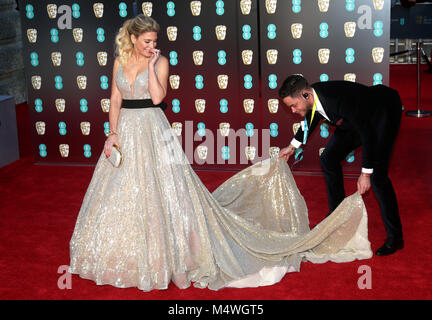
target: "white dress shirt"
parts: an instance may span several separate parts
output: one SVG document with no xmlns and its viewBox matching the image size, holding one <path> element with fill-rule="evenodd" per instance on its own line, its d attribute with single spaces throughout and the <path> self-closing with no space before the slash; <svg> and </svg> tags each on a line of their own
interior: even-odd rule
<svg viewBox="0 0 432 320">
<path fill-rule="evenodd" d="M 316 101 L 316 112 L 319 112 L 323 117 L 329 121 L 331 121 L 330 120 L 325 112 L 321 103 L 314 89 L 312 89 L 313 91 L 314 98 Z M 297 149 L 298 148 L 302 145 L 302 143 L 294 138 L 293 138 L 290 143 L 293 146 Z M 366 173 L 371 174 L 373 173 L 373 169 L 371 168 L 362 168 L 362 173 Z M 304 132 L 304 121 L 302 121 L 301 124 L 302 129 Z"/>
</svg>

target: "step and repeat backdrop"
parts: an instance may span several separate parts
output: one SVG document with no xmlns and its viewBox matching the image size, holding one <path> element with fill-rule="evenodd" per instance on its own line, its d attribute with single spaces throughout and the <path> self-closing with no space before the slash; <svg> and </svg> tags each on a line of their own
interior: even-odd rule
<svg viewBox="0 0 432 320">
<path fill-rule="evenodd" d="M 311 82 L 338 80 L 356 81 L 367 85 L 388 84 L 388 69 L 390 10 L 390 2 L 381 0 L 349 0 L 283 1 L 279 0 L 125 1 L 22 1 L 20 5 L 23 34 L 23 50 L 26 72 L 35 158 L 38 163 L 91 164 L 96 162 L 102 151 L 105 135 L 109 128 L 108 116 L 114 56 L 114 38 L 124 21 L 140 13 L 153 17 L 162 26 L 158 38 L 158 46 L 171 65 L 165 113 L 182 145 L 191 164 L 196 168 L 223 169 L 238 169 L 274 155 L 289 143 L 301 120 L 284 107 L 277 94 L 278 88 L 286 77 L 293 73 L 301 73 Z M 333 130 L 331 126 L 323 123 L 296 155 L 293 170 L 306 171 L 319 171 L 319 156 Z M 349 155 L 343 167 L 347 171 L 358 171 L 361 164 L 361 151 L 357 150 Z"/>
</svg>

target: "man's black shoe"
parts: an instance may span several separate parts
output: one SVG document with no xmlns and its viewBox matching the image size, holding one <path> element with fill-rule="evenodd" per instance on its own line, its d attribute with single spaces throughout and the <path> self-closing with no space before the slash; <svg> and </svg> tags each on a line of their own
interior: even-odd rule
<svg viewBox="0 0 432 320">
<path fill-rule="evenodd" d="M 387 239 L 383 246 L 378 249 L 375 254 L 379 256 L 389 255 L 395 253 L 396 251 L 404 248 L 404 243 L 403 239 L 399 238 L 387 238 Z"/>
</svg>

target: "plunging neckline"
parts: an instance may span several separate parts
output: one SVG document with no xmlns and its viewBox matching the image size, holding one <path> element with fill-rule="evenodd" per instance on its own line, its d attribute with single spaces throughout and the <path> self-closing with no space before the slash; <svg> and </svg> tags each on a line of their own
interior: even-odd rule
<svg viewBox="0 0 432 320">
<path fill-rule="evenodd" d="M 149 70 L 148 69 L 148 68 L 137 74 L 134 80 L 131 84 L 126 76 L 123 71 L 123 66 L 121 70 L 121 71 L 123 75 L 123 76 L 126 80 L 127 84 L 128 82 L 129 88 L 133 93 L 133 90 L 135 86 L 136 81 L 140 75 Z"/>
</svg>

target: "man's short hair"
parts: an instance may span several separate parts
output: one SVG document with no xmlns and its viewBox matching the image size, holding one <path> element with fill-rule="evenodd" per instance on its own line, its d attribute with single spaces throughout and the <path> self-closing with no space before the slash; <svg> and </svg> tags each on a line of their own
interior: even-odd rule
<svg viewBox="0 0 432 320">
<path fill-rule="evenodd" d="M 279 97 L 282 99 L 288 96 L 294 97 L 298 96 L 301 92 L 302 90 L 307 89 L 311 89 L 311 87 L 306 79 L 301 75 L 297 74 L 293 74 L 293 75 L 288 76 L 283 83 L 278 92 L 279 93 Z"/>
</svg>

